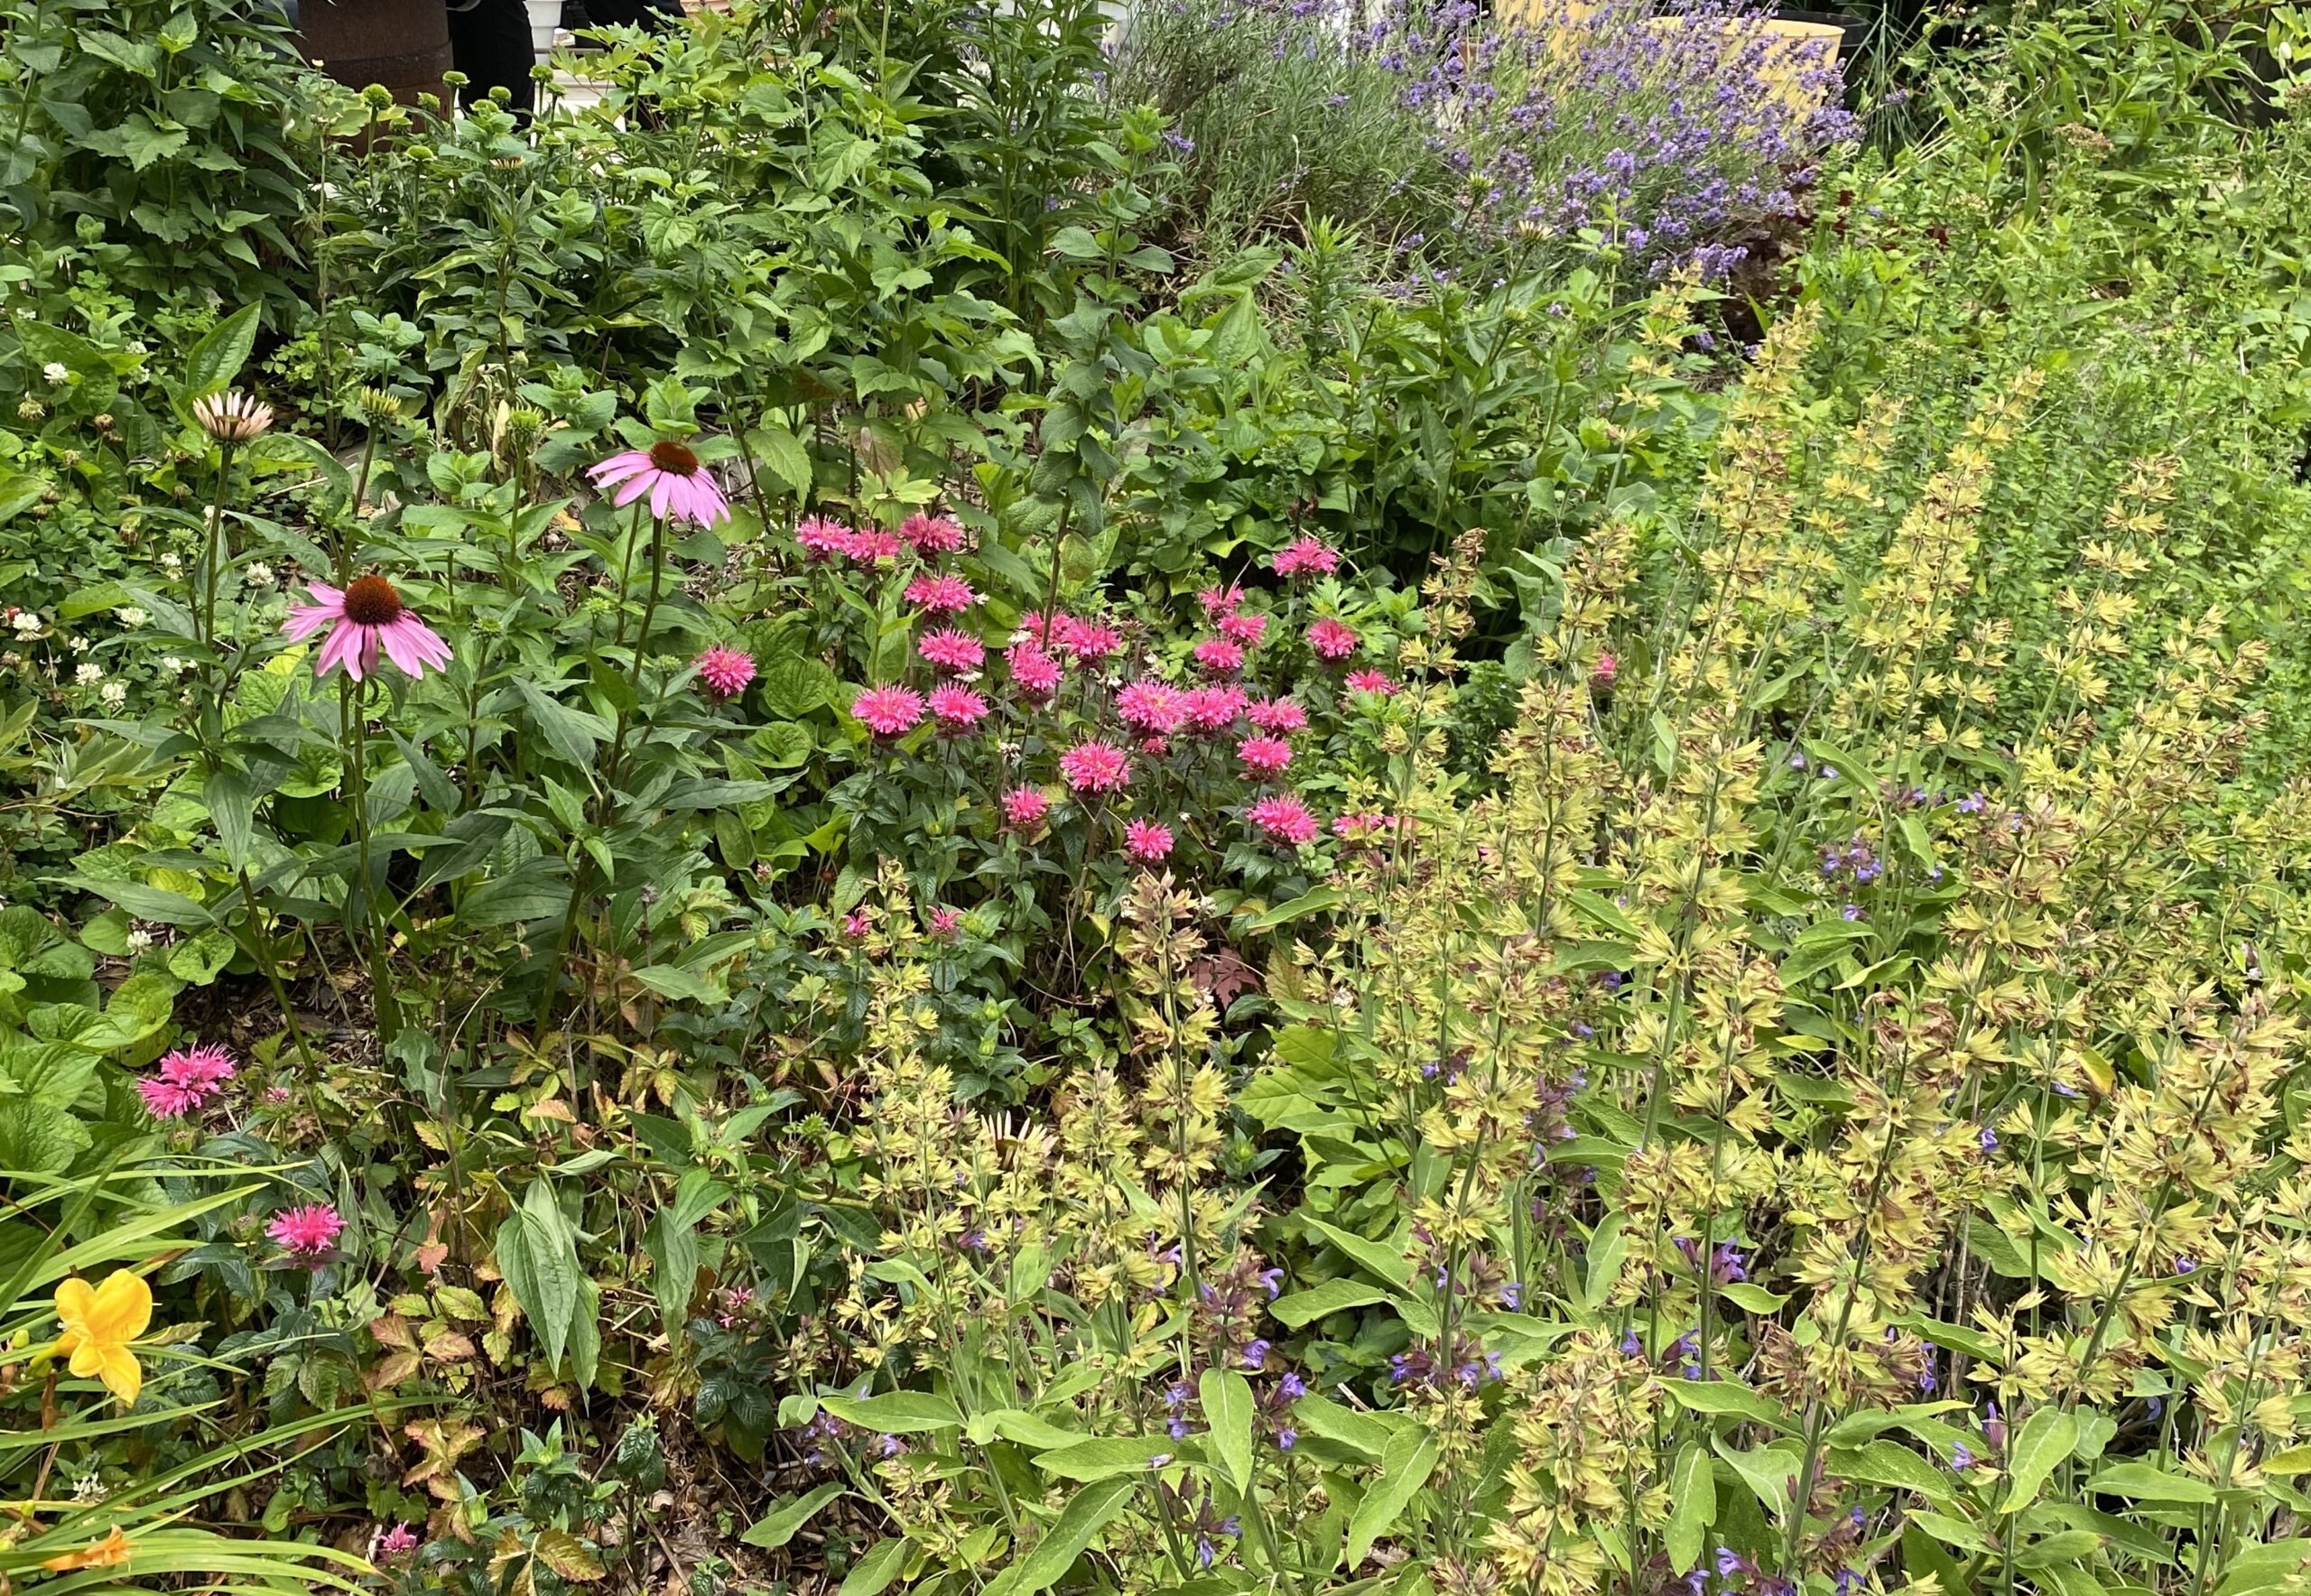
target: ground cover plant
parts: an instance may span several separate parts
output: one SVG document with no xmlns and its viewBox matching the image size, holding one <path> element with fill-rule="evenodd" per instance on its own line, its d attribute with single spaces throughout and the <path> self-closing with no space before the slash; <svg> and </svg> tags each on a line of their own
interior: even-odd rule
<svg viewBox="0 0 2311 1596">
<path fill-rule="evenodd" d="M 2305 95 L 2285 79 L 2297 23 L 2214 33 L 2186 11 L 2019 13 L 1926 70 L 1894 135 L 1722 107 L 1703 160 L 1629 148 L 1662 99 L 1755 78 L 1740 43 L 1676 64 L 1610 7 L 1573 44 L 1406 9 L 1370 37 L 1426 64 L 1355 113 L 1388 161 L 1505 193 L 1495 161 L 1642 173 L 1603 218 L 1547 208 L 1415 251 L 1353 181 L 1239 202 L 1257 96 L 1186 104 L 1130 75 L 1232 60 L 1217 39 L 1302 40 L 1258 85 L 1321 125 L 1337 60 L 1289 14 L 1160 12 L 1118 35 L 1091 6 L 739 7 L 591 56 L 599 107 L 441 119 L 306 74 L 253 8 L 11 3 L 0 385 L 0 1267 L 8 1270 L 0 1576 L 64 1590 L 1085 1591 L 2254 1594 L 2310 1579 L 2305 739 Z M 1638 201 L 1691 227 L 1660 248 L 1628 236 Z"/>
</svg>

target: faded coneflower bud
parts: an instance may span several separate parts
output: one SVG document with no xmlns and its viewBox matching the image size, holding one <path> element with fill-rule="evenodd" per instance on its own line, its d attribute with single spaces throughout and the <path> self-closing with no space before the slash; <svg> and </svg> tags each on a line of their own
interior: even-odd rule
<svg viewBox="0 0 2311 1596">
<path fill-rule="evenodd" d="M 195 420 L 211 437 L 223 443 L 242 444 L 250 442 L 270 429 L 274 417 L 273 408 L 236 389 L 195 400 L 192 408 Z"/>
</svg>

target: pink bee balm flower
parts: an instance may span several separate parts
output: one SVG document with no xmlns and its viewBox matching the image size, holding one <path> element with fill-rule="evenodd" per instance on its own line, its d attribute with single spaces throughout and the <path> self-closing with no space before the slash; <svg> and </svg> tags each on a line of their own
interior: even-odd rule
<svg viewBox="0 0 2311 1596">
<path fill-rule="evenodd" d="M 1279 575 L 1288 577 L 1331 575 L 1338 569 L 1339 558 L 1337 552 L 1313 537 L 1304 535 L 1288 544 L 1272 558 L 1272 569 Z"/>
<path fill-rule="evenodd" d="M 1285 699 L 1255 701 L 1246 708 L 1245 716 L 1254 726 L 1266 732 L 1280 736 L 1304 729 L 1308 724 L 1305 710 L 1294 700 Z"/>
<path fill-rule="evenodd" d="M 1258 645 L 1264 636 L 1267 623 L 1267 616 L 1256 612 L 1239 612 L 1222 617 L 1217 621 L 1218 629 L 1225 637 L 1248 650 Z"/>
<path fill-rule="evenodd" d="M 878 738 L 896 738 L 908 731 L 922 719 L 925 707 L 922 696 L 905 687 L 888 686 L 868 689 L 858 695 L 851 708 L 851 715 Z"/>
<path fill-rule="evenodd" d="M 1316 654 L 1326 660 L 1338 661 L 1352 655 L 1360 645 L 1358 633 L 1337 618 L 1323 617 L 1312 624 L 1306 633 L 1308 642 Z"/>
<path fill-rule="evenodd" d="M 158 1062 L 157 1072 L 161 1079 L 205 1097 L 216 1091 L 225 1082 L 235 1078 L 236 1070 L 229 1052 L 219 1044 L 202 1044 L 170 1052 Z"/>
<path fill-rule="evenodd" d="M 928 932 L 933 938 L 944 942 L 952 942 L 957 937 L 960 928 L 960 915 L 956 910 L 943 905 L 935 905 L 930 911 L 928 916 Z"/>
<path fill-rule="evenodd" d="M 135 1081 L 135 1087 L 147 1110 L 154 1118 L 166 1119 L 187 1116 L 205 1105 L 207 1096 L 163 1079 L 148 1077 Z"/>
<path fill-rule="evenodd" d="M 1182 695 L 1185 724 L 1203 735 L 1213 735 L 1227 730 L 1248 704 L 1248 695 L 1239 687 L 1230 685 L 1194 689 Z"/>
<path fill-rule="evenodd" d="M 1194 645 L 1193 652 L 1197 663 L 1206 671 L 1218 675 L 1232 675 L 1240 670 L 1244 663 L 1245 652 L 1243 645 L 1225 638 L 1207 638 Z"/>
<path fill-rule="evenodd" d="M 852 562 L 862 565 L 871 565 L 883 561 L 896 560 L 903 545 L 896 534 L 877 529 L 855 531 L 845 552 Z"/>
<path fill-rule="evenodd" d="M 918 644 L 918 652 L 923 659 L 943 673 L 955 673 L 979 669 L 984 663 L 985 649 L 978 638 L 955 628 L 948 627 L 933 631 L 923 637 Z"/>
<path fill-rule="evenodd" d="M 1162 736 L 1149 736 L 1141 738 L 1137 746 L 1144 754 L 1156 758 L 1162 758 L 1170 753 L 1170 744 L 1168 738 Z"/>
<path fill-rule="evenodd" d="M 1609 691 L 1613 687 L 1617 674 L 1617 662 L 1615 656 L 1609 653 L 1600 654 L 1592 671 L 1591 679 L 1592 685 L 1600 691 Z"/>
<path fill-rule="evenodd" d="M 900 537 L 919 552 L 927 554 L 949 552 L 960 547 L 964 540 L 963 528 L 951 518 L 918 513 L 908 517 L 898 529 Z"/>
<path fill-rule="evenodd" d="M 1262 779 L 1271 779 L 1281 773 L 1291 762 L 1292 751 L 1288 743 L 1280 738 L 1267 736 L 1258 736 L 1244 739 L 1238 747 L 1238 758 L 1251 774 Z"/>
<path fill-rule="evenodd" d="M 1282 794 L 1261 799 L 1249 806 L 1246 816 L 1263 834 L 1278 842 L 1298 848 L 1314 840 L 1320 830 L 1317 820 L 1302 801 L 1295 796 Z"/>
<path fill-rule="evenodd" d="M 647 495 L 652 516 L 709 527 L 729 518 L 729 506 L 723 495 L 696 453 L 684 443 L 663 440 L 645 450 L 627 450 L 590 468 L 589 473 L 599 489 L 616 488 L 611 504 L 620 508 Z"/>
<path fill-rule="evenodd" d="M 1014 683 L 1024 695 L 1035 700 L 1048 699 L 1057 689 L 1062 680 L 1062 668 L 1059 663 L 1030 642 L 1013 645 L 1007 656 Z"/>
<path fill-rule="evenodd" d="M 978 597 L 966 580 L 949 574 L 923 574 L 911 581 L 904 592 L 906 601 L 935 615 L 947 615 L 958 613 L 972 605 Z"/>
<path fill-rule="evenodd" d="M 379 1534 L 376 1539 L 376 1556 L 389 1557 L 413 1551 L 419 1544 L 417 1536 L 406 1522 L 396 1522 L 394 1526 Z"/>
<path fill-rule="evenodd" d="M 301 641 L 327 626 L 333 628 L 315 658 L 316 675 L 323 676 L 340 664 L 356 682 L 376 671 L 380 653 L 412 678 L 422 678 L 427 668 L 444 668 L 452 656 L 449 645 L 408 608 L 387 580 L 371 573 L 356 579 L 342 590 L 315 580 L 306 584 L 314 604 L 292 608 L 283 630 L 291 639 Z"/>
<path fill-rule="evenodd" d="M 1071 790 L 1100 793 L 1119 790 L 1128 784 L 1129 774 L 1128 756 L 1121 749 L 1103 741 L 1094 740 L 1077 745 L 1061 755 L 1060 773 Z"/>
<path fill-rule="evenodd" d="M 837 556 L 848 556 L 853 546 L 857 535 L 849 526 L 827 517 L 813 516 L 804 518 L 798 524 L 795 534 L 797 542 L 812 562 L 821 562 Z"/>
<path fill-rule="evenodd" d="M 1146 735 L 1161 735 L 1177 728 L 1184 713 L 1181 692 L 1165 683 L 1145 677 L 1128 685 L 1116 694 L 1117 713 L 1125 725 Z"/>
<path fill-rule="evenodd" d="M 988 713 L 988 703 L 979 693 L 950 682 L 933 689 L 927 700 L 929 710 L 942 731 L 961 731 L 974 726 Z"/>
<path fill-rule="evenodd" d="M 311 1259 L 329 1251 L 344 1228 L 344 1222 L 334 1207 L 324 1202 L 294 1207 L 277 1213 L 266 1227 L 266 1234 L 274 1243 L 291 1255 Z"/>
<path fill-rule="evenodd" d="M 1134 859 L 1143 863 L 1158 863 L 1168 856 L 1174 845 L 1174 834 L 1167 827 L 1147 820 L 1133 820 L 1127 824 L 1125 834 L 1126 852 Z"/>
<path fill-rule="evenodd" d="M 1119 653 L 1123 645 L 1119 635 L 1114 628 L 1087 622 L 1077 621 L 1055 626 L 1058 649 L 1079 662 L 1099 662 Z"/>
<path fill-rule="evenodd" d="M 1377 670 L 1365 670 L 1350 673 L 1344 677 L 1344 685 L 1349 691 L 1370 692 L 1385 697 L 1394 695 L 1397 691 L 1397 684 L 1383 672 Z"/>
<path fill-rule="evenodd" d="M 1223 615 L 1238 607 L 1242 601 L 1241 587 L 1232 584 L 1223 589 L 1215 588 L 1201 590 L 1196 597 L 1208 619 L 1217 621 Z"/>
<path fill-rule="evenodd" d="M 858 909 L 843 915 L 840 923 L 843 934 L 854 938 L 861 938 L 868 934 L 872 923 L 871 917 L 865 909 Z"/>
<path fill-rule="evenodd" d="M 696 662 L 698 674 L 715 699 L 725 700 L 737 696 L 751 682 L 756 673 L 756 661 L 746 652 L 725 646 L 717 646 L 706 650 Z"/>
<path fill-rule="evenodd" d="M 1007 827 L 1016 830 L 1031 831 L 1043 823 L 1049 812 L 1050 800 L 1040 789 L 1020 785 L 1003 793 L 1000 801 Z"/>
<path fill-rule="evenodd" d="M 1048 619 L 1039 611 L 1025 612 L 1021 617 L 1016 636 L 1016 640 L 1027 642 L 1040 648 L 1050 648 L 1057 637 L 1063 636 L 1078 623 L 1064 612 L 1056 612 Z"/>
</svg>

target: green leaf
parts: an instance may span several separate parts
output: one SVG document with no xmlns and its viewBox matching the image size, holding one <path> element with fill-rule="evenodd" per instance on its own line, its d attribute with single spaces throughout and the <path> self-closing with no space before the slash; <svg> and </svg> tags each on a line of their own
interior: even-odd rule
<svg viewBox="0 0 2311 1596">
<path fill-rule="evenodd" d="M 1271 1316 L 1293 1330 L 1345 1309 L 1373 1304 L 1388 1300 L 1388 1294 L 1380 1288 L 1341 1277 L 1333 1277 L 1310 1289 L 1285 1294 L 1270 1306 Z"/>
<path fill-rule="evenodd" d="M 1711 1456 L 1696 1443 L 1687 1442 L 1680 1451 L 1673 1466 L 1669 1489 L 1671 1517 L 1665 1531 L 1665 1548 L 1674 1568 L 1681 1570 L 1697 1566 L 1706 1533 L 1716 1514 L 1714 1468 Z"/>
<path fill-rule="evenodd" d="M 255 346 L 260 306 L 251 303 L 218 323 L 200 339 L 187 357 L 186 381 L 181 396 L 186 404 L 220 393 L 233 384 L 248 360 Z"/>
<path fill-rule="evenodd" d="M 722 996 L 714 986 L 690 970 L 669 965 L 651 965 L 633 971 L 633 979 L 657 996 L 673 1001 L 684 999 L 703 1004 L 720 1002 Z"/>
<path fill-rule="evenodd" d="M 1748 1452 L 1731 1448 L 1721 1435 L 1712 1440 L 1718 1455 L 1730 1464 L 1759 1501 L 1779 1519 L 1786 1519 L 1790 1508 L 1792 1485 L 1802 1466 L 1802 1450 L 1796 1441 L 1784 1438 Z"/>
<path fill-rule="evenodd" d="M 738 1538 L 746 1545 L 769 1549 L 783 1547 L 817 1512 L 843 1494 L 846 1488 L 842 1481 L 827 1481 L 801 1497 L 787 1501 L 743 1532 Z"/>
<path fill-rule="evenodd" d="M 592 765 L 597 748 L 609 739 L 612 728 L 605 717 L 566 706 L 527 679 L 517 676 L 515 685 L 549 746 L 564 760 L 583 769 Z"/>
<path fill-rule="evenodd" d="M 2206 1506 L 2216 1501 L 2216 1493 L 2211 1484 L 2191 1477 L 2171 1473 L 2150 1462 L 2132 1461 L 2117 1463 L 2100 1471 L 2086 1483 L 2088 1492 L 2122 1496 L 2138 1499 Z"/>
<path fill-rule="evenodd" d="M 1759 1315 L 1768 1316 L 1777 1313 L 1789 1301 L 1788 1297 L 1773 1293 L 1753 1285 L 1738 1283 L 1722 1287 L 1722 1294 L 1746 1311 Z"/>
<path fill-rule="evenodd" d="M 53 1174 L 65 1170 L 91 1142 L 90 1132 L 67 1109 L 26 1097 L 0 1098 L 0 1172 L 8 1174 Z"/>
<path fill-rule="evenodd" d="M 1425 1485 L 1439 1452 L 1434 1439 L 1422 1429 L 1411 1428 L 1392 1436 L 1382 1456 L 1379 1471 L 1350 1521 L 1342 1566 L 1351 1572 L 1361 1564 L 1374 1542 L 1393 1526 L 1415 1495 Z"/>
<path fill-rule="evenodd" d="M 1034 1460 L 1036 1467 L 1059 1477 L 1085 1481 L 1104 1480 L 1119 1475 L 1137 1475 L 1157 1466 L 1153 1460 L 1176 1456 L 1180 1444 L 1165 1436 L 1100 1438 L 1044 1452 Z"/>
<path fill-rule="evenodd" d="M 1273 929 L 1305 916 L 1339 906 L 1346 899 L 1339 889 L 1329 886 L 1319 886 L 1258 915 L 1235 929 L 1246 933 L 1256 933 Z"/>
<path fill-rule="evenodd" d="M 1828 1451 L 1828 1471 L 1839 1477 L 1856 1480 L 1915 1492 L 1943 1508 L 1954 1509 L 1959 1499 L 1953 1476 L 1938 1469 L 1915 1451 L 1891 1440 L 1873 1439 L 1854 1449 L 1833 1447 Z"/>
<path fill-rule="evenodd" d="M 1395 1433 L 1381 1420 L 1347 1407 L 1314 1392 L 1297 1399 L 1293 1409 L 1296 1425 L 1307 1433 L 1351 1448 L 1375 1462 L 1381 1458 Z"/>
<path fill-rule="evenodd" d="M 1252 1472 L 1254 1398 L 1248 1381 L 1238 1370 L 1208 1368 L 1200 1378 L 1199 1390 L 1214 1451 L 1227 1476 L 1240 1492 L 1249 1490 Z"/>
<path fill-rule="evenodd" d="M 803 443 L 784 427 L 768 424 L 747 432 L 747 446 L 756 463 L 784 482 L 798 496 L 808 492 L 813 482 L 812 465 Z M 846 1585 L 844 1596 L 851 1596 Z"/>
<path fill-rule="evenodd" d="M 1688 1411 L 1712 1415 L 1732 1415 L 1790 1434 L 1797 1426 L 1772 1402 L 1734 1379 L 1720 1378 L 1708 1380 L 1670 1379 L 1662 1384 L 1673 1399 Z"/>
<path fill-rule="evenodd" d="M 496 1259 L 499 1271 L 540 1340 L 550 1367 L 559 1369 L 569 1346 L 581 1304 L 580 1282 L 584 1277 L 577 1257 L 576 1240 L 544 1178 L 532 1181 L 520 1205 L 501 1226 L 496 1239 Z"/>
<path fill-rule="evenodd" d="M 1138 1487 L 1136 1480 L 1121 1476 L 1088 1484 L 1079 1490 L 1034 1548 L 1010 1566 L 988 1588 L 987 1596 L 1036 1596 L 1060 1581 L 1090 1546 L 1100 1530 L 1120 1512 Z M 842 1596 L 849 1596 L 847 1583 Z"/>
<path fill-rule="evenodd" d="M 2071 1454 L 2078 1438 L 2078 1424 L 2073 1414 L 2056 1407 L 2041 1407 L 2031 1415 L 2016 1436 L 2009 1454 L 2008 1471 L 2011 1489 L 1999 1511 L 2002 1515 L 2012 1515 L 2034 1499 L 2056 1467 Z"/>
<path fill-rule="evenodd" d="M 771 661 L 763 671 L 759 690 L 766 702 L 781 716 L 789 719 L 800 719 L 831 701 L 840 684 L 832 671 L 817 660 L 792 655 Z"/>
<path fill-rule="evenodd" d="M 879 1596 L 903 1571 L 909 1544 L 904 1536 L 892 1536 L 878 1542 L 855 1563 L 839 1587 L 838 1596 Z"/>
<path fill-rule="evenodd" d="M 1320 1220 L 1310 1218 L 1304 1221 L 1313 1230 L 1332 1243 L 1370 1275 L 1391 1287 L 1402 1287 L 1410 1282 L 1413 1271 L 1411 1259 L 1400 1250 L 1377 1243 Z"/>
<path fill-rule="evenodd" d="M 864 1398 L 832 1396 L 821 1397 L 821 1406 L 843 1421 L 879 1434 L 900 1434 L 925 1433 L 961 1428 L 964 1420 L 951 1399 L 933 1392 L 899 1390 Z"/>
</svg>

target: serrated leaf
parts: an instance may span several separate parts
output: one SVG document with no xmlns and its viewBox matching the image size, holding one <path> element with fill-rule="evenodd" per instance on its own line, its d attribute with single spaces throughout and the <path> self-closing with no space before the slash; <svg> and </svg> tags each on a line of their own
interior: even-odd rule
<svg viewBox="0 0 2311 1596">
<path fill-rule="evenodd" d="M 570 1532 L 553 1527 L 539 1531 L 532 1548 L 536 1556 L 562 1579 L 580 1582 L 589 1582 L 603 1578 L 606 1570 L 599 1555 Z"/>
</svg>

